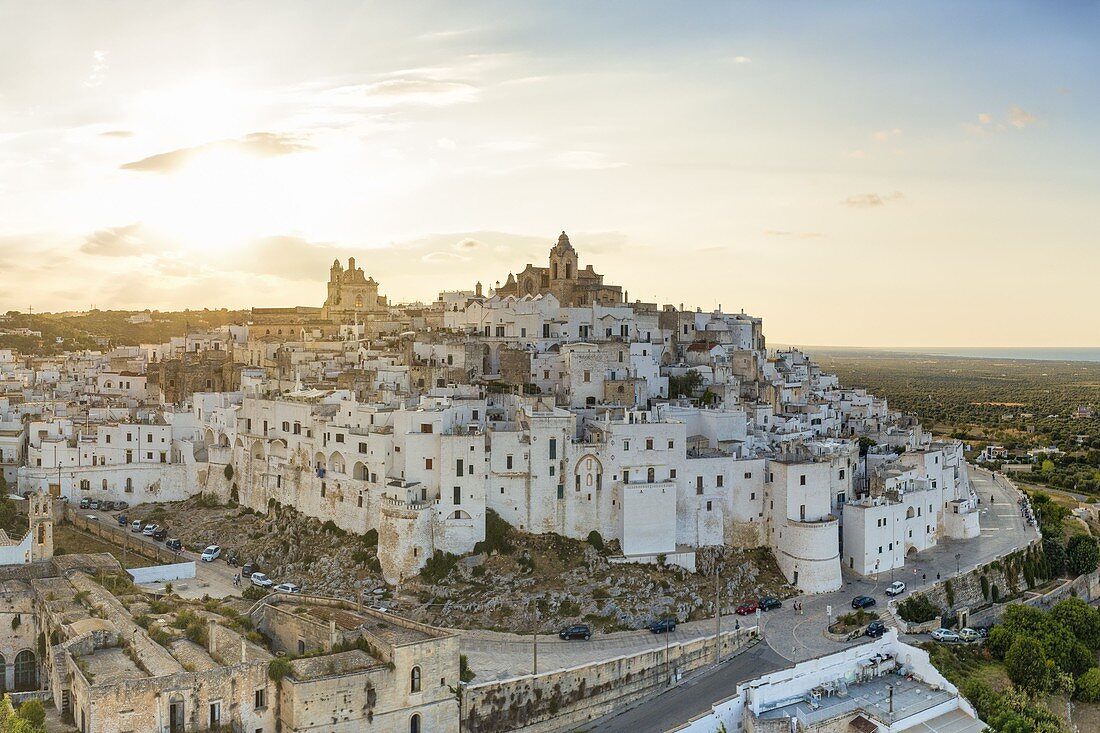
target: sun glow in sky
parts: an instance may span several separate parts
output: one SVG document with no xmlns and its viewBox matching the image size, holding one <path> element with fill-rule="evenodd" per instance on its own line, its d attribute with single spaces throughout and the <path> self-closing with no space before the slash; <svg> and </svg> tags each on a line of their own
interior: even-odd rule
<svg viewBox="0 0 1100 733">
<path fill-rule="evenodd" d="M 439 290 L 490 286 L 530 262 L 542 263 L 559 230 L 566 229 L 583 259 L 636 299 L 751 312 L 764 318 L 770 340 L 787 343 L 855 345 L 1100 345 L 1100 309 L 1094 297 L 1100 265 L 1100 138 L 1097 134 L 1100 12 L 1094 4 L 996 3 L 685 3 L 343 2 L 31 3 L 0 0 L 0 309 L 247 307 L 321 303 L 331 259 L 354 255 L 393 301 L 431 300 Z"/>
</svg>

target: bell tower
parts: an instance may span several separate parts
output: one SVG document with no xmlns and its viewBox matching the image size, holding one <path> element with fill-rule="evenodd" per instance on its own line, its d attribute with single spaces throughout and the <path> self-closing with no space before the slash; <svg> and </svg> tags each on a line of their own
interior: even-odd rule
<svg viewBox="0 0 1100 733">
<path fill-rule="evenodd" d="M 53 521 L 53 507 L 51 495 L 43 492 L 39 492 L 29 496 L 29 531 L 31 535 L 31 561 L 50 560 L 54 554 Z"/>
</svg>

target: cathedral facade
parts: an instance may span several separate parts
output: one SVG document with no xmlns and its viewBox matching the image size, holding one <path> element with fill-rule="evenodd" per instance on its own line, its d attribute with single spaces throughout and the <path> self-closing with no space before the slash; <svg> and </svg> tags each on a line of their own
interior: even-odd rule
<svg viewBox="0 0 1100 733">
<path fill-rule="evenodd" d="M 517 297 L 528 295 L 553 294 L 563 306 L 586 306 L 594 303 L 607 304 L 616 304 L 625 302 L 622 287 L 604 284 L 604 276 L 595 272 L 590 264 L 584 270 L 580 268 L 577 254 L 564 230 L 550 251 L 548 267 L 537 267 L 529 264 L 517 275 L 510 273 L 505 284 L 497 288 L 496 294 L 502 296 L 513 295 Z"/>
<path fill-rule="evenodd" d="M 389 312 L 387 298 L 378 295 L 378 283 L 371 277 L 367 277 L 362 268 L 356 268 L 355 258 L 349 258 L 346 271 L 336 259 L 330 269 L 330 279 L 327 286 L 327 297 L 322 309 L 322 319 L 335 323 L 346 324 L 364 320 L 365 317 Z"/>
</svg>

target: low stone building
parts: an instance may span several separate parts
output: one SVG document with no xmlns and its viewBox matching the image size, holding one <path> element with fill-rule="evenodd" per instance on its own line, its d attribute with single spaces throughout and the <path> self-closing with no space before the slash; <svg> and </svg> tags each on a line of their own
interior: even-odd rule
<svg viewBox="0 0 1100 733">
<path fill-rule="evenodd" d="M 0 569 L 0 610 L 13 632 L 0 641 L 0 684 L 5 690 L 46 692 L 62 716 L 82 731 L 157 732 L 210 731 L 377 731 L 397 733 L 458 732 L 459 711 L 454 692 L 460 684 L 458 638 L 455 634 L 333 598 L 272 594 L 251 605 L 239 600 L 198 602 L 151 598 L 135 587 L 110 555 L 74 555 Z"/>
</svg>

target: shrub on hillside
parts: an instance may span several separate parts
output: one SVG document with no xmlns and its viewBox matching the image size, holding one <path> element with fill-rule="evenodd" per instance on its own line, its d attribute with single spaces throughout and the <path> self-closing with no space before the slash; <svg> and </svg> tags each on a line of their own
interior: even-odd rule
<svg viewBox="0 0 1100 733">
<path fill-rule="evenodd" d="M 924 594 L 916 593 L 898 604 L 897 608 L 900 616 L 903 620 L 913 623 L 924 623 L 939 617 L 942 611 Z"/>
</svg>

